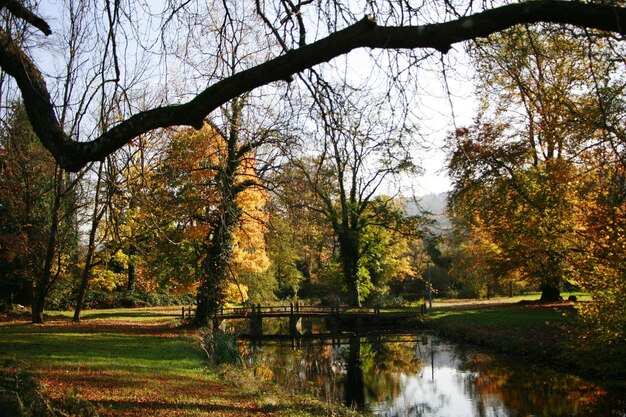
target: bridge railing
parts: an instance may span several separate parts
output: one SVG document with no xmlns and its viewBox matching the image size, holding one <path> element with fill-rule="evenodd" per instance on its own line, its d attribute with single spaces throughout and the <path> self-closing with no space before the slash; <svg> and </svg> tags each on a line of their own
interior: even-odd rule
<svg viewBox="0 0 626 417">
<path fill-rule="evenodd" d="M 271 315 L 304 314 L 329 314 L 340 311 L 341 307 L 330 307 L 310 306 L 293 303 L 289 305 L 269 306 L 261 306 L 261 305 L 246 307 L 223 308 L 222 307 L 218 313 L 218 317 L 241 316 L 254 315 L 252 314 Z"/>
<path fill-rule="evenodd" d="M 221 308 L 218 312 L 217 319 L 237 318 L 250 317 L 257 315 L 265 316 L 314 314 L 327 315 L 332 314 L 369 313 L 380 314 L 380 308 L 366 308 L 368 307 L 357 308 L 344 305 L 338 306 L 316 306 L 302 305 L 298 303 L 292 303 L 288 305 L 260 306 L 262 305 L 252 306 L 225 308 Z M 417 308 L 395 309 L 398 310 L 405 310 L 405 312 L 415 311 L 425 314 L 425 304 L 421 309 Z M 192 312 L 192 307 L 188 306 L 187 317 L 191 318 Z M 185 307 L 182 308 L 182 317 L 185 318 Z"/>
</svg>

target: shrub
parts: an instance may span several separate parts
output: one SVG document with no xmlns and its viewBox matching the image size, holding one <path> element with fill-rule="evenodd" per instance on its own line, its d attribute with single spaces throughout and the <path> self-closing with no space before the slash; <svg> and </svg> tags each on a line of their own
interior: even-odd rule
<svg viewBox="0 0 626 417">
<path fill-rule="evenodd" d="M 219 330 L 212 332 L 207 332 L 203 335 L 202 342 L 202 347 L 210 361 L 215 365 L 226 364 L 241 365 L 243 364 L 243 360 L 237 344 L 237 338 L 236 334 L 223 332 Z"/>
<path fill-rule="evenodd" d="M 102 308 L 100 309 L 119 308 L 150 307 L 155 306 L 184 305 L 194 304 L 195 298 L 191 295 L 176 295 L 164 293 L 147 293 L 132 291 L 116 291 L 112 292 L 100 290 L 98 291 L 88 291 L 85 302 L 85 308 L 89 309 Z M 58 305 L 58 308 L 50 308 L 55 309 L 65 310 L 74 308 L 74 299 L 66 305 Z"/>
</svg>

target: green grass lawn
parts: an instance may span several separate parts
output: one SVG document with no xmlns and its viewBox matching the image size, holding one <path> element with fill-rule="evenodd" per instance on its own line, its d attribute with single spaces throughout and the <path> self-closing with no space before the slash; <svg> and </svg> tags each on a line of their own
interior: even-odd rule
<svg viewBox="0 0 626 417">
<path fill-rule="evenodd" d="M 521 301 L 534 301 L 539 300 L 541 296 L 541 292 L 528 292 L 530 293 L 519 294 L 512 297 L 504 296 L 499 296 L 488 299 L 482 299 L 478 300 L 470 299 L 439 299 L 437 298 L 433 299 L 433 308 L 442 307 L 448 307 L 457 305 L 476 304 L 513 304 L 518 303 Z M 585 301 L 591 301 L 591 295 L 587 293 L 577 292 L 562 292 L 561 297 L 566 301 L 570 295 L 576 296 L 578 301 L 584 302 Z"/>
<path fill-rule="evenodd" d="M 34 371 L 52 398 L 61 398 L 74 391 L 95 404 L 103 416 L 190 416 L 215 415 L 222 416 L 259 415 L 300 416 L 328 415 L 331 411 L 340 414 L 351 414 L 349 410 L 329 406 L 310 397 L 287 395 L 274 385 L 254 379 L 250 370 L 211 367 L 200 347 L 197 332 L 177 325 L 178 308 L 147 308 L 124 310 L 97 310 L 84 312 L 82 323 L 72 323 L 69 312 L 52 313 L 44 325 L 31 325 L 25 319 L 0 321 L 0 358 L 16 359 L 25 363 Z"/>
</svg>

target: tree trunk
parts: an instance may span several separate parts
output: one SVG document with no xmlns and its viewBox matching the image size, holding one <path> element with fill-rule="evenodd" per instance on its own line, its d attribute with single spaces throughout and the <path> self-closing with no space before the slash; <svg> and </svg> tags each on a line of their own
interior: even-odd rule
<svg viewBox="0 0 626 417">
<path fill-rule="evenodd" d="M 57 167 L 55 178 L 55 192 L 51 218 L 50 231 L 46 253 L 43 268 L 37 281 L 34 290 L 32 308 L 32 323 L 44 323 L 44 311 L 46 299 L 52 284 L 52 266 L 56 249 L 58 233 L 59 219 L 59 213 L 61 204 L 63 177 L 63 171 Z"/>
<path fill-rule="evenodd" d="M 92 217 L 92 221 L 85 263 L 81 276 L 81 282 L 77 296 L 73 321 L 78 322 L 80 321 L 80 316 L 83 309 L 91 273 L 92 261 L 95 250 L 95 241 L 96 233 L 100 219 L 104 213 L 104 209 L 99 212 L 99 201 L 100 187 L 102 178 L 103 166 L 102 161 L 99 166 L 94 202 L 94 209 Z"/>
<path fill-rule="evenodd" d="M 220 195 L 220 201 L 217 209 L 213 211 L 209 230 L 205 240 L 206 255 L 202 263 L 201 280 L 198 291 L 196 313 L 194 321 L 197 326 L 208 327 L 212 331 L 213 318 L 224 303 L 226 286 L 233 249 L 232 234 L 233 229 L 240 219 L 241 209 L 236 202 L 237 195 L 246 188 L 235 184 L 235 180 L 243 155 L 238 155 L 239 141 L 239 131 L 241 124 L 241 111 L 245 103 L 245 99 L 234 99 L 231 104 L 231 111 L 229 123 L 230 130 L 227 140 L 227 155 L 223 167 L 219 170 L 216 178 Z"/>
<path fill-rule="evenodd" d="M 207 253 L 205 258 L 202 263 L 201 280 L 201 284 L 198 290 L 197 301 L 196 315 L 194 320 L 196 325 L 204 327 L 208 326 L 212 323 L 212 319 L 224 302 L 229 262 L 232 254 L 231 229 L 236 219 L 227 219 L 233 216 L 225 215 L 224 217 L 225 224 L 219 223 L 213 231 L 212 236 L 207 246 Z"/>
<path fill-rule="evenodd" d="M 360 237 L 358 231 L 350 230 L 341 230 L 338 234 L 339 239 L 340 253 L 345 282 L 348 290 L 349 304 L 354 307 L 361 307 L 359 283 L 359 251 Z"/>
<path fill-rule="evenodd" d="M 541 285 L 542 292 L 540 302 L 554 302 L 562 300 L 560 294 L 560 289 L 558 285 L 545 283 Z"/>
<path fill-rule="evenodd" d="M 128 272 L 127 291 L 134 291 L 136 282 L 136 275 L 134 259 L 134 255 L 136 254 L 137 250 L 136 246 L 132 242 L 129 247 L 128 255 L 129 259 L 128 264 Z"/>
</svg>

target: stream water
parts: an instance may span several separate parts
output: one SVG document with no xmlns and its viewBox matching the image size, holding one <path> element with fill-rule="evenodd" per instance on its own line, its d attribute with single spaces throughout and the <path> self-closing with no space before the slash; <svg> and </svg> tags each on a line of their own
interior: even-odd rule
<svg viewBox="0 0 626 417">
<path fill-rule="evenodd" d="M 617 395 L 574 376 L 452 343 L 427 333 L 411 334 L 373 334 L 368 335 L 346 334 L 318 338 L 310 336 L 297 339 L 270 337 L 253 341 L 240 341 L 247 360 L 257 373 L 294 391 L 313 393 L 326 400 L 341 401 L 348 405 L 368 410 L 378 416 L 445 416 L 450 417 L 551 416 L 626 416 L 626 402 Z"/>
</svg>

